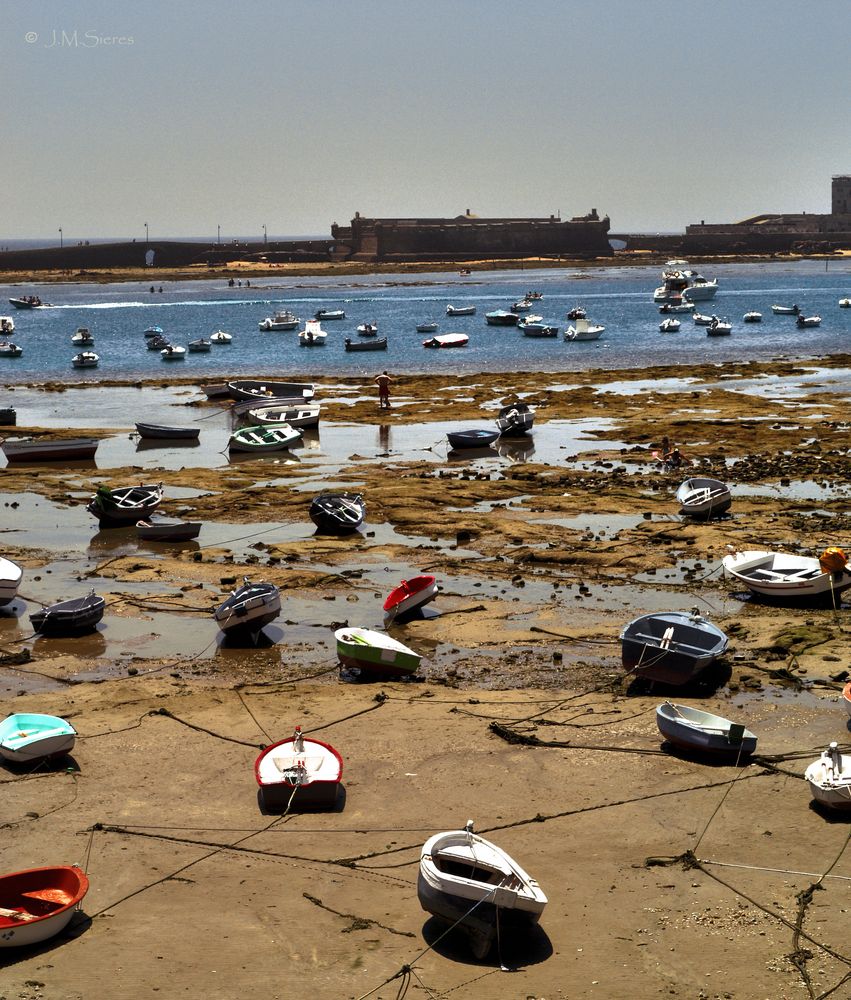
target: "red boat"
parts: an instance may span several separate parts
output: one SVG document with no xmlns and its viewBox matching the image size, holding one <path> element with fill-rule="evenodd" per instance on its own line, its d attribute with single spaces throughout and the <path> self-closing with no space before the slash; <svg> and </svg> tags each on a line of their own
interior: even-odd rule
<svg viewBox="0 0 851 1000">
<path fill-rule="evenodd" d="M 257 758 L 255 764 L 255 776 L 259 786 L 263 809 L 268 812 L 287 811 L 291 809 L 330 809 L 335 806 L 342 777 L 343 762 L 339 753 L 329 745 L 304 736 L 300 727 L 296 727 L 293 736 L 266 747 Z"/>
<path fill-rule="evenodd" d="M 420 608 L 434 599 L 439 591 L 435 576 L 429 575 L 420 575 L 403 582 L 390 593 L 383 606 L 386 622 L 402 617 L 414 610 Z"/>
<path fill-rule="evenodd" d="M 52 937 L 66 927 L 89 888 L 88 877 L 77 866 L 58 866 L 29 869 L 0 876 L 0 947 L 16 947 L 34 944 Z"/>
</svg>

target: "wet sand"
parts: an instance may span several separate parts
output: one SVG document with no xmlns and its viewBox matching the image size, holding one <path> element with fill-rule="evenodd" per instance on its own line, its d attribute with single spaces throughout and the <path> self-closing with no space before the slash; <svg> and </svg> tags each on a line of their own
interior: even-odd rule
<svg viewBox="0 0 851 1000">
<path fill-rule="evenodd" d="M 93 885 L 71 933 L 37 952 L 0 951 L 5 996 L 19 1000 L 100 996 L 107 976 L 114 996 L 360 998 L 398 996 L 403 967 L 412 966 L 409 996 L 522 997 L 796 997 L 829 991 L 851 970 L 847 943 L 848 826 L 816 812 L 801 774 L 830 740 L 848 743 L 847 719 L 837 699 L 848 669 L 849 607 L 799 609 L 758 604 L 719 577 L 727 545 L 816 553 L 849 537 L 849 429 L 846 406 L 851 355 L 807 362 L 583 373 L 475 375 L 462 384 L 442 376 L 396 378 L 391 411 L 379 414 L 371 383 L 318 383 L 323 412 L 316 452 L 306 447 L 299 463 L 212 460 L 212 449 L 186 450 L 157 466 L 156 452 L 134 453 L 126 423 L 78 419 L 59 434 L 101 436 L 112 465 L 2 469 L 6 525 L 3 554 L 25 565 L 21 594 L 49 603 L 93 585 L 110 604 L 97 634 L 73 640 L 25 640 L 31 603 L 0 610 L 0 684 L 8 711 L 44 711 L 68 717 L 80 734 L 73 759 L 32 774 L 3 769 L 3 870 L 70 861 L 85 863 Z M 531 940 L 503 942 L 502 955 L 478 963 L 420 910 L 415 893 L 419 848 L 431 833 L 461 827 L 469 818 L 539 880 L 550 901 Z M 625 681 L 617 635 L 639 613 L 696 605 L 732 639 L 725 660 L 684 690 Z M 443 589 L 427 618 L 391 630 L 424 657 L 417 682 L 343 683 L 335 670 L 333 629 L 344 623 L 381 627 L 381 601 L 400 579 L 424 571 L 436 573 Z M 259 747 L 290 734 L 297 724 L 337 747 L 344 759 L 345 806 L 337 812 L 270 817 L 260 813 L 252 767 Z M 175 548 L 137 545 L 132 531 L 101 532 L 81 509 L 94 477 L 165 482 L 169 513 L 206 522 L 199 542 Z M 744 722 L 760 736 L 759 759 L 747 766 L 711 764 L 662 749 L 653 710 L 667 696 Z M 246 574 L 279 584 L 285 607 L 260 649 L 223 646 L 208 614 Z M 436 431 L 447 418 L 483 426 L 518 392 L 537 410 L 534 442 L 498 453 L 450 457 Z M 316 536 L 305 511 L 322 481 L 363 490 L 369 511 L 363 533 L 347 540 Z M 672 494 L 690 471 L 729 481 L 735 497 L 730 516 L 704 524 L 681 520 Z M 163 394 L 208 428 L 224 420 L 189 382 Z M 686 472 L 663 473 L 653 457 L 666 433 L 693 462 Z M 97 389 L 68 389 L 75 413 L 96 413 Z M 36 390 L 46 407 L 58 385 Z M 817 891 L 798 898 L 830 868 Z"/>
</svg>

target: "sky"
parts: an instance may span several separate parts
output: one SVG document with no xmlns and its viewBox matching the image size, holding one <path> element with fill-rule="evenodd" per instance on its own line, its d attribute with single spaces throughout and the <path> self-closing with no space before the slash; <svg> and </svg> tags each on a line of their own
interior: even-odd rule
<svg viewBox="0 0 851 1000">
<path fill-rule="evenodd" d="M 613 232 L 681 231 L 689 222 L 732 222 L 764 211 L 829 212 L 831 174 L 850 173 L 851 0 L 426 0 L 143 0 L 133 5 L 95 0 L 0 0 L 0 122 L 3 138 L 0 240 L 33 237 L 76 239 L 109 236 L 152 239 L 184 236 L 216 237 L 329 234 L 331 222 L 346 224 L 358 210 L 363 216 L 450 217 L 468 210 L 479 216 L 609 215 Z"/>
</svg>

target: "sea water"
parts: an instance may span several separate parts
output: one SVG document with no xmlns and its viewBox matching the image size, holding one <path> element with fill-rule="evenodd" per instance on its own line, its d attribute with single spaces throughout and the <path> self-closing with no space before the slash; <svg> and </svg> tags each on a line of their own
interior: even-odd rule
<svg viewBox="0 0 851 1000">
<path fill-rule="evenodd" d="M 24 349 L 21 358 L 0 358 L 0 381 L 7 384 L 45 379 L 69 381 L 187 377 L 206 379 L 253 374 L 303 376 L 338 373 L 371 374 L 386 368 L 397 372 L 556 371 L 718 363 L 785 357 L 817 357 L 851 350 L 851 310 L 838 308 L 838 299 L 851 295 L 851 260 L 706 265 L 703 274 L 720 282 L 715 299 L 697 304 L 697 311 L 729 319 L 734 324 L 731 337 L 712 338 L 684 312 L 679 333 L 660 334 L 661 316 L 651 294 L 661 282 L 659 267 L 595 267 L 591 269 L 525 269 L 479 272 L 466 276 L 443 273 L 382 274 L 341 277 L 289 277 L 273 275 L 230 287 L 225 277 L 160 284 L 153 268 L 149 281 L 107 284 L 0 285 L 1 299 L 37 292 L 51 307 L 33 310 L 0 309 L 16 322 L 12 340 Z M 344 321 L 323 321 L 328 343 L 319 347 L 300 347 L 297 332 L 262 332 L 257 323 L 284 307 L 305 320 L 321 309 L 345 309 Z M 485 312 L 506 308 L 532 290 L 543 293 L 530 310 L 559 328 L 559 339 L 526 338 L 519 328 L 487 326 Z M 145 329 L 159 325 L 168 341 L 179 346 L 223 328 L 233 336 L 232 344 L 165 363 L 157 352 L 146 350 Z M 589 319 L 606 327 L 599 341 L 573 343 L 562 340 L 567 311 L 578 304 L 586 307 Z M 437 321 L 440 333 L 463 332 L 470 337 L 466 349 L 424 350 L 416 324 Z M 101 362 L 96 370 L 73 370 L 71 336 L 79 326 L 90 329 Z M 388 338 L 387 352 L 345 353 L 344 339 L 359 341 L 357 325 L 376 322 L 379 336 Z M 793 316 L 772 314 L 771 304 L 798 304 L 806 315 L 821 315 L 821 327 L 799 330 Z M 446 305 L 476 306 L 476 316 L 448 317 Z M 763 313 L 761 324 L 743 324 L 742 316 L 751 309 Z"/>
</svg>

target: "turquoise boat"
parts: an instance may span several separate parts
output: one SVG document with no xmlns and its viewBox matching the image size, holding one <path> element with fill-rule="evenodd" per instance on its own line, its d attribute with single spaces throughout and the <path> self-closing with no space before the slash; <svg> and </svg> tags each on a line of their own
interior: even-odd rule
<svg viewBox="0 0 851 1000">
<path fill-rule="evenodd" d="M 0 722 L 0 756 L 9 761 L 24 763 L 69 753 L 74 745 L 77 733 L 65 719 L 49 715 L 29 713 L 18 713 L 9 716 Z"/>
</svg>

